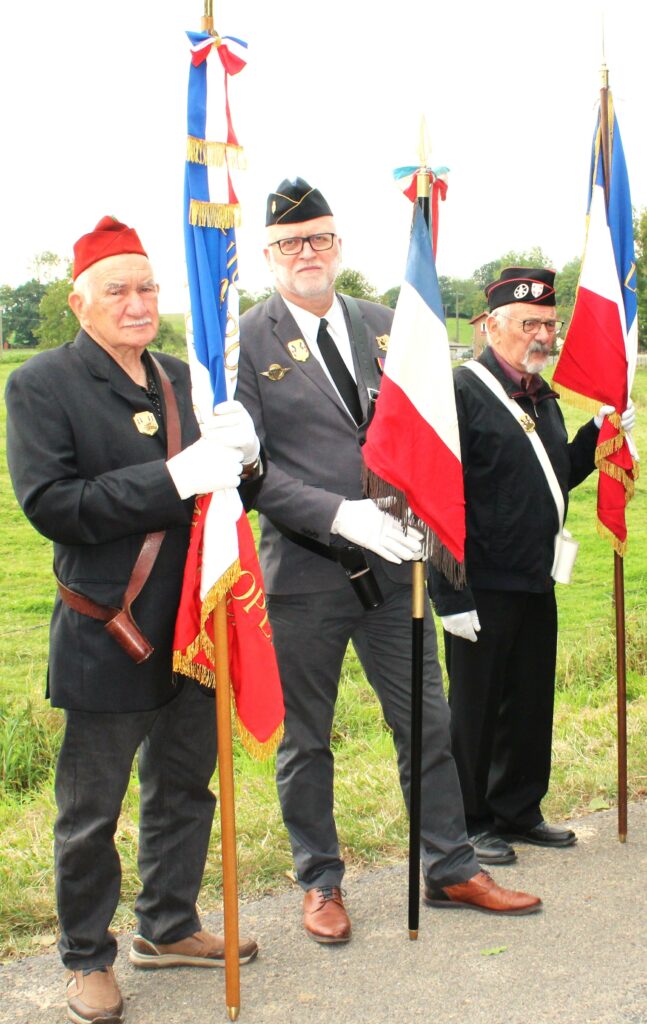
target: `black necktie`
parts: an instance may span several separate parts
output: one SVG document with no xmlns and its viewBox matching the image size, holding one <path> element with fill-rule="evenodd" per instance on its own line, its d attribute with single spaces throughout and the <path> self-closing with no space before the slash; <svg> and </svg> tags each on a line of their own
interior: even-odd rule
<svg viewBox="0 0 647 1024">
<path fill-rule="evenodd" d="M 357 424 L 363 422 L 363 416 L 357 386 L 342 357 L 334 341 L 328 333 L 326 319 L 322 318 L 318 329 L 317 342 L 322 358 L 343 401 Z"/>
</svg>

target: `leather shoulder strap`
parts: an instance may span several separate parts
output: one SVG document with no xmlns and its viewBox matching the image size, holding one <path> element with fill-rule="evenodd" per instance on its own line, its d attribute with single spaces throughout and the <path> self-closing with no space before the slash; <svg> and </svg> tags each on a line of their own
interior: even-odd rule
<svg viewBox="0 0 647 1024">
<path fill-rule="evenodd" d="M 181 441 L 180 423 L 177 402 L 174 391 L 167 374 L 162 365 L 152 354 L 148 353 L 152 363 L 158 374 L 162 385 L 166 417 L 167 447 L 167 460 L 179 453 Z"/>
<path fill-rule="evenodd" d="M 363 319 L 357 302 L 353 296 L 338 294 L 339 299 L 348 316 L 351 327 L 353 341 L 364 383 L 368 391 L 371 402 L 375 401 L 379 392 L 381 382 L 378 367 L 369 350 L 369 339 L 366 325 Z"/>
</svg>

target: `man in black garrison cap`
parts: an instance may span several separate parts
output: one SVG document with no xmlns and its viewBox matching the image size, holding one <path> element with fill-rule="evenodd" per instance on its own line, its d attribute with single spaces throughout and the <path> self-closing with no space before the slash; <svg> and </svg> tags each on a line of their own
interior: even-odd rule
<svg viewBox="0 0 647 1024">
<path fill-rule="evenodd" d="M 555 271 L 544 268 L 508 267 L 485 290 L 490 312 L 486 324 L 489 345 L 478 359 L 458 367 L 454 373 L 466 499 L 466 565 L 468 585 L 461 591 L 452 591 L 439 574 L 432 571 L 432 598 L 444 625 L 451 714 L 452 749 L 459 772 L 468 831 L 481 863 L 502 864 L 517 859 L 510 840 L 557 848 L 575 844 L 577 835 L 566 826 L 548 825 L 539 806 L 549 787 L 557 636 L 557 617 L 554 582 L 566 582 L 576 546 L 564 528 L 569 491 L 591 473 L 601 417 L 612 410 L 606 406 L 569 441 L 556 394 L 540 375 L 547 363 L 562 324 L 556 318 Z M 632 406 L 621 419 L 628 430 L 634 415 Z"/>
<path fill-rule="evenodd" d="M 266 468 L 257 502 L 261 514 L 261 560 L 286 707 L 285 736 L 277 757 L 277 784 L 300 887 L 304 890 L 304 924 L 307 935 L 319 943 L 347 942 L 352 928 L 340 891 L 344 872 L 333 809 L 333 757 L 330 744 L 340 673 L 347 646 L 351 640 L 393 732 L 404 798 L 408 800 L 410 772 L 411 642 L 411 567 L 405 563 L 420 555 L 420 535 L 411 528 L 406 535 L 397 521 L 362 494 L 361 438 L 380 384 L 380 367 L 388 343 L 393 311 L 378 304 L 339 295 L 334 287 L 341 260 L 341 241 L 331 208 L 321 193 L 301 178 L 284 182 L 268 197 L 266 258 L 275 278 L 276 293 L 241 317 L 241 344 L 237 396 L 250 412 L 265 452 Z M 436 906 L 469 906 L 500 913 L 529 913 L 540 908 L 539 898 L 502 889 L 480 869 L 466 834 L 459 783 L 450 748 L 448 710 L 443 692 L 430 607 L 425 608 L 425 655 L 423 695 L 421 854 L 427 903 Z"/>
</svg>

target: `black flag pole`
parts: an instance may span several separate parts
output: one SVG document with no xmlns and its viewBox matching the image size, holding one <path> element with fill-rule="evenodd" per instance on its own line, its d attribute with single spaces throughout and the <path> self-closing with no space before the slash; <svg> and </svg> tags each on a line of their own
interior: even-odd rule
<svg viewBox="0 0 647 1024">
<path fill-rule="evenodd" d="M 626 712 L 626 650 L 625 629 L 624 566 L 623 557 L 614 550 L 614 595 L 616 638 L 617 723 L 617 766 L 618 838 L 621 843 L 626 842 L 628 828 L 627 813 L 627 735 Z M 611 160 L 609 98 L 609 77 L 607 65 L 603 62 L 601 69 L 600 110 L 600 127 L 602 158 L 604 169 L 605 196 L 608 209 L 611 181 Z"/>
<path fill-rule="evenodd" d="M 410 822 L 409 853 L 408 924 L 409 938 L 415 941 L 418 936 L 420 901 L 420 862 L 422 719 L 423 666 L 424 654 L 424 626 L 426 562 L 420 561 L 412 563 L 412 663 L 411 708 L 411 767 L 409 813 Z M 430 173 L 427 167 L 424 143 L 421 139 L 421 166 L 417 174 L 417 204 L 421 207 L 428 229 L 430 228 Z M 424 121 L 420 134 L 424 137 Z"/>
</svg>

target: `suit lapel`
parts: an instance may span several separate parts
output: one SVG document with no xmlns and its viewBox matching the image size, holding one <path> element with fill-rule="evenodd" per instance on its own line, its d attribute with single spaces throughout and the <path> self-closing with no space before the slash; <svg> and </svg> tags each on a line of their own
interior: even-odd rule
<svg viewBox="0 0 647 1024">
<path fill-rule="evenodd" d="M 268 301 L 268 315 L 274 323 L 273 332 L 284 351 L 290 361 L 289 365 L 306 376 L 323 394 L 339 408 L 352 426 L 353 422 L 345 405 L 340 398 L 321 365 L 318 358 L 311 354 L 304 361 L 294 357 L 289 347 L 290 343 L 297 340 L 303 340 L 300 330 L 292 315 L 278 293 L 274 293 Z M 360 387 L 360 399 L 364 410 L 364 388 Z M 355 363 L 354 347 L 351 334 L 351 346 Z"/>
<path fill-rule="evenodd" d="M 274 322 L 273 332 L 290 361 L 290 365 L 298 372 L 302 373 L 330 400 L 348 417 L 348 412 L 328 378 L 319 361 L 316 357 L 309 353 L 308 358 L 302 361 L 294 357 L 289 347 L 290 343 L 299 340 L 303 340 L 300 330 L 292 315 L 278 294 L 276 292 L 271 300 L 271 307 L 268 311 Z"/>
<path fill-rule="evenodd" d="M 95 378 L 105 380 L 113 392 L 120 396 L 132 408 L 134 413 L 140 411 L 153 411 L 158 421 L 160 416 L 154 411 L 143 390 L 123 371 L 112 357 L 85 332 L 81 330 L 75 340 L 74 344 L 80 357 L 89 371 Z M 165 444 L 165 425 L 161 422 L 156 436 L 158 440 Z M 162 393 L 161 382 L 157 381 L 160 394 Z"/>
</svg>

